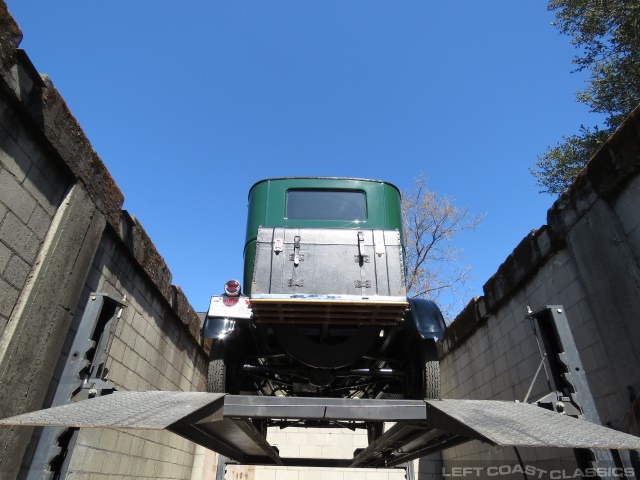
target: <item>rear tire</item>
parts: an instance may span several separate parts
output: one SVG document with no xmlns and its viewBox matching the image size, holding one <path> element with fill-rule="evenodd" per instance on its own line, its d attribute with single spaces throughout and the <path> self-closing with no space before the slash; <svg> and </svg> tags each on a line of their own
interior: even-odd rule
<svg viewBox="0 0 640 480">
<path fill-rule="evenodd" d="M 431 339 L 421 339 L 415 343 L 408 360 L 408 379 L 405 398 L 414 399 L 436 399 L 441 398 L 440 377 L 440 367 L 437 346 L 435 340 Z"/>
<path fill-rule="evenodd" d="M 207 387 L 207 391 L 211 393 L 226 393 L 237 394 L 240 370 L 237 368 L 239 362 L 233 361 L 230 354 L 232 349 L 227 340 L 217 340 L 212 343 L 210 358 L 208 368 Z"/>
<path fill-rule="evenodd" d="M 440 371 L 440 367 L 438 350 L 435 341 L 430 339 L 423 341 L 421 351 L 421 364 L 422 368 L 421 375 L 421 395 L 423 399 L 437 399 L 441 398 Z"/>
</svg>

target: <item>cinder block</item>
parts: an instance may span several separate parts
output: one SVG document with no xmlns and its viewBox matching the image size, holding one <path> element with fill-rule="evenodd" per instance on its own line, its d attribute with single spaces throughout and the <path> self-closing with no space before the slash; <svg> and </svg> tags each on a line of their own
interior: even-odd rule
<svg viewBox="0 0 640 480">
<path fill-rule="evenodd" d="M 0 278 L 0 314 L 8 318 L 12 311 L 19 296 L 19 291 Z"/>
<path fill-rule="evenodd" d="M 147 329 L 148 320 L 142 315 L 136 312 L 135 312 L 131 318 L 130 322 L 129 322 L 133 329 L 143 338 Z"/>
<path fill-rule="evenodd" d="M 77 443 L 73 449 L 72 455 L 69 464 L 70 470 L 77 470 L 82 471 L 85 465 L 87 452 L 88 448 L 81 443 Z"/>
<path fill-rule="evenodd" d="M 348 470 L 343 472 L 343 480 L 366 480 L 366 475 L 367 471 L 365 470 Z"/>
<path fill-rule="evenodd" d="M 15 177 L 17 182 L 22 182 L 26 176 L 27 171 L 31 167 L 32 162 L 22 150 L 4 127 L 4 123 L 7 119 L 3 117 L 0 121 L 0 164 L 5 168 Z M 14 120 L 11 122 L 19 123 Z"/>
<path fill-rule="evenodd" d="M 27 222 L 27 226 L 32 230 L 39 240 L 43 241 L 48 231 L 51 224 L 52 217 L 40 206 L 36 205 L 30 217 Z"/>
<path fill-rule="evenodd" d="M 149 358 L 151 351 L 150 347 L 147 341 L 142 335 L 138 334 L 134 342 L 134 350 L 140 357 L 145 358 Z"/>
<path fill-rule="evenodd" d="M 108 451 L 112 451 L 116 449 L 117 441 L 119 436 L 119 432 L 115 430 L 111 429 L 101 429 L 100 434 L 99 444 L 100 448 Z"/>
<path fill-rule="evenodd" d="M 491 377 L 484 376 L 486 382 L 488 378 L 492 378 L 494 376 L 502 374 L 508 370 L 508 365 L 506 355 L 503 355 L 497 359 L 493 364 L 493 368 L 494 372 Z M 483 375 L 489 374 L 486 368 L 483 372 Z"/>
<path fill-rule="evenodd" d="M 337 458 L 339 459 L 352 458 L 353 451 L 347 449 L 343 446 L 331 445 L 322 445 L 322 458 Z"/>
<path fill-rule="evenodd" d="M 104 457 L 100 451 L 92 449 L 88 449 L 87 452 L 83 470 L 93 473 L 100 473 L 103 467 Z"/>
<path fill-rule="evenodd" d="M 128 370 L 125 375 L 124 387 L 128 390 L 132 390 L 135 391 L 139 390 L 140 377 L 133 371 Z"/>
<path fill-rule="evenodd" d="M 3 273 L 5 268 L 9 262 L 10 259 L 13 254 L 9 248 L 1 242 L 0 243 L 0 276 Z"/>
<path fill-rule="evenodd" d="M 479 389 L 480 399 L 492 399 L 493 397 L 493 391 L 492 393 L 491 387 L 489 383 L 483 383 L 485 384 L 481 385 Z"/>
<path fill-rule="evenodd" d="M 318 445 L 304 444 L 300 445 L 299 452 L 300 457 L 307 458 L 317 458 L 321 457 L 322 453 L 322 447 Z"/>
<path fill-rule="evenodd" d="M 593 322 L 588 322 L 581 325 L 579 329 L 573 331 L 574 340 L 579 351 L 581 351 L 594 344 L 600 342 L 600 336 L 596 326 Z"/>
<path fill-rule="evenodd" d="M 343 471 L 340 469 L 333 469 L 329 470 L 319 469 L 311 469 L 305 472 L 302 476 L 304 480 L 343 480 Z"/>
<path fill-rule="evenodd" d="M 309 433 L 309 435 L 308 440 L 310 444 L 317 445 L 327 445 L 330 443 L 331 437 L 330 433 Z"/>
<path fill-rule="evenodd" d="M 128 346 L 133 349 L 135 343 L 136 333 L 130 325 L 126 321 L 121 323 L 122 327 L 120 337 L 123 342 Z"/>
<path fill-rule="evenodd" d="M 3 276 L 5 280 L 19 290 L 23 287 L 29 273 L 30 268 L 29 264 L 16 255 L 14 255 L 5 268 Z"/>
<path fill-rule="evenodd" d="M 0 226 L 1 226 L 8 212 L 8 207 L 6 207 L 1 201 L 0 204 Z"/>
<path fill-rule="evenodd" d="M 561 293 L 562 299 L 562 303 L 566 309 L 570 308 L 585 298 L 585 293 L 579 281 L 575 280 L 568 285 Z"/>
<path fill-rule="evenodd" d="M 369 471 L 366 472 L 365 479 L 368 480 L 389 480 L 389 473 L 386 471 L 367 470 Z"/>
<path fill-rule="evenodd" d="M 193 385 L 191 381 L 186 377 L 182 374 L 180 377 L 179 385 L 178 383 L 179 390 L 188 391 L 192 389 Z"/>
<path fill-rule="evenodd" d="M 155 478 L 156 476 L 156 472 L 158 465 L 159 462 L 155 460 L 146 459 L 144 464 L 143 471 L 143 476 L 146 478 Z"/>
<path fill-rule="evenodd" d="M 299 477 L 299 470 L 292 468 L 283 468 L 276 470 L 275 480 L 304 480 L 304 477 Z"/>
<path fill-rule="evenodd" d="M 31 264 L 34 261 L 40 246 L 40 241 L 31 230 L 30 231 L 22 221 L 14 214 L 10 210 L 7 214 L 0 228 L 0 236 L 5 244 L 11 248 L 26 261 Z"/>
<path fill-rule="evenodd" d="M 127 346 L 124 346 L 124 354 L 122 362 L 125 367 L 129 370 L 133 370 L 135 371 L 138 361 L 140 357 L 134 350 Z"/>
<path fill-rule="evenodd" d="M 27 174 L 27 175 L 22 184 L 26 190 L 32 195 L 40 206 L 51 215 L 53 215 L 57 209 L 62 199 L 60 191 L 53 187 L 44 174 L 34 165 L 32 165 Z"/>
<path fill-rule="evenodd" d="M 158 344 L 160 333 L 155 325 L 148 323 L 145 332 L 145 337 L 151 345 L 155 348 Z"/>
<path fill-rule="evenodd" d="M 352 449 L 356 446 L 366 446 L 367 440 L 365 435 L 363 440 L 363 436 L 350 431 L 339 431 L 331 434 L 331 443 L 332 445 L 345 447 L 345 449 Z M 361 445 L 364 443 L 366 445 Z"/>
<path fill-rule="evenodd" d="M 256 480 L 276 480 L 276 471 L 280 469 L 276 467 L 257 466 L 255 470 L 255 476 Z"/>
<path fill-rule="evenodd" d="M 115 337 L 108 352 L 110 357 L 118 361 L 119 362 L 124 363 L 123 361 L 125 354 L 126 348 L 127 348 L 120 338 Z"/>
<path fill-rule="evenodd" d="M 4 169 L 0 169 L 0 201 L 11 211 L 25 224 L 27 223 L 36 206 L 36 202 L 32 196 L 20 185 L 11 173 Z"/>
<path fill-rule="evenodd" d="M 507 362 L 508 368 L 509 370 L 515 368 L 518 363 L 523 359 L 520 343 L 513 343 L 514 347 L 509 350 L 505 355 Z"/>
<path fill-rule="evenodd" d="M 498 375 L 490 382 L 490 386 L 493 394 L 495 395 L 500 393 L 505 390 L 506 386 L 505 377 L 505 375 Z M 508 374 L 507 377 L 508 379 Z"/>
<path fill-rule="evenodd" d="M 119 434 L 117 446 L 118 451 L 127 455 L 131 454 L 132 450 L 132 444 L 135 437 L 129 433 L 125 431 L 119 431 Z"/>
</svg>

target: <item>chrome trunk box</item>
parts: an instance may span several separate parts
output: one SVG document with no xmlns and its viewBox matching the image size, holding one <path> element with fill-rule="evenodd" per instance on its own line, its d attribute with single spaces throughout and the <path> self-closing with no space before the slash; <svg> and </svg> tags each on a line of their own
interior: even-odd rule
<svg viewBox="0 0 640 480">
<path fill-rule="evenodd" d="M 309 228 L 259 227 L 251 290 L 251 303 L 256 321 L 279 323 L 370 323 L 393 324 L 399 321 L 407 305 L 402 246 L 399 232 L 395 230 L 361 229 L 327 229 Z"/>
</svg>

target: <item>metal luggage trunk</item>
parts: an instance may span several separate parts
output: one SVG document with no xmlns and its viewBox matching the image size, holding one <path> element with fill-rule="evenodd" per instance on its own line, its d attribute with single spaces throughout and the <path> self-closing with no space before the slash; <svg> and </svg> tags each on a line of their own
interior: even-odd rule
<svg viewBox="0 0 640 480">
<path fill-rule="evenodd" d="M 367 229 L 339 229 L 260 227 L 258 231 L 252 290 L 252 297 L 260 298 L 264 295 L 297 297 L 309 295 L 316 296 L 344 296 L 369 300 L 383 300 L 388 297 L 398 300 L 406 301 L 403 255 L 399 232 L 395 230 Z"/>
</svg>

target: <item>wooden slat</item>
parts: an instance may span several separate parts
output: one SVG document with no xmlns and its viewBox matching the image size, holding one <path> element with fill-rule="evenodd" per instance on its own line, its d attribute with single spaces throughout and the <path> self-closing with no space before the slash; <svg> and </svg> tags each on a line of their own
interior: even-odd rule
<svg viewBox="0 0 640 480">
<path fill-rule="evenodd" d="M 320 301 L 316 300 L 264 299 L 257 299 L 252 301 L 252 308 L 255 320 L 260 323 L 272 323 L 277 324 L 288 323 L 304 324 L 375 325 L 393 325 L 398 323 L 402 317 L 407 307 L 407 302 L 363 302 L 345 301 L 333 302 L 324 300 Z"/>
</svg>

